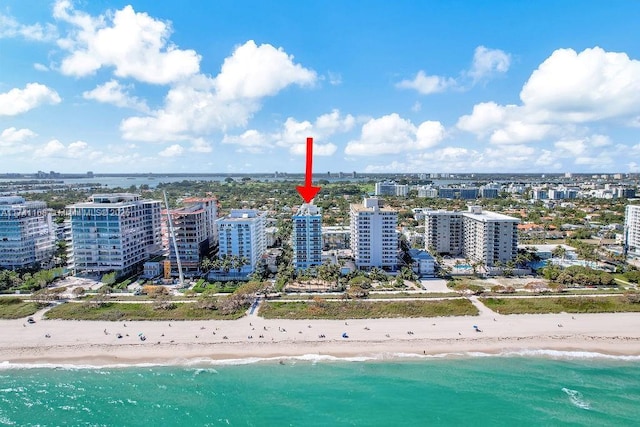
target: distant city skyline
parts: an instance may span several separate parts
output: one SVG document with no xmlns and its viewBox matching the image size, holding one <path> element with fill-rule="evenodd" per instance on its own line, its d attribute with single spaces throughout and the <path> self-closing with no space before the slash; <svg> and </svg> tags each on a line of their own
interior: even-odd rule
<svg viewBox="0 0 640 427">
<path fill-rule="evenodd" d="M 234 173 L 269 172 L 304 173 L 305 137 L 314 137 L 314 173 L 495 173 L 638 173 L 640 164 L 640 46 L 630 34 L 636 34 L 640 2 L 565 1 L 509 2 L 370 1 L 366 3 L 333 1 L 225 2 L 87 1 L 5 0 L 0 8 L 0 173 L 31 173 L 54 170 L 66 173 Z"/>
</svg>

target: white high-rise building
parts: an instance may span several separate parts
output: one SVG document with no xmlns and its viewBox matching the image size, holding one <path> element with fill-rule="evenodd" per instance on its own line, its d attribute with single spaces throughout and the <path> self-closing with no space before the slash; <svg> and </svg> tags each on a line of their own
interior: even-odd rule
<svg viewBox="0 0 640 427">
<path fill-rule="evenodd" d="M 425 226 L 425 248 L 441 254 L 456 255 L 462 255 L 474 261 L 480 262 L 490 267 L 499 262 L 503 264 L 515 258 L 517 251 L 517 229 L 518 219 L 509 216 L 483 210 L 478 206 L 471 206 L 467 212 L 443 211 L 431 211 L 426 213 Z"/>
<path fill-rule="evenodd" d="M 628 255 L 640 257 L 640 205 L 627 205 L 625 212 L 625 223 L 624 227 L 625 239 L 625 250 Z"/>
<path fill-rule="evenodd" d="M 429 186 L 422 186 L 418 188 L 418 197 L 423 198 L 437 198 L 438 196 L 438 190 Z"/>
<path fill-rule="evenodd" d="M 293 265 L 296 270 L 302 270 L 322 263 L 322 217 L 319 208 L 312 204 L 303 204 L 292 219 L 292 227 Z"/>
<path fill-rule="evenodd" d="M 246 260 L 246 264 L 232 272 L 243 276 L 247 276 L 254 272 L 257 265 L 266 249 L 265 222 L 266 216 L 266 212 L 250 209 L 232 209 L 228 216 L 218 219 L 216 223 L 218 231 L 219 245 L 219 250 L 218 255 L 221 260 L 227 257 L 234 256 Z"/>
<path fill-rule="evenodd" d="M 514 259 L 517 254 L 517 229 L 518 219 L 498 213 L 483 211 L 480 206 L 470 206 L 469 211 L 462 214 L 463 220 L 463 254 L 471 260 L 481 262 L 485 265 L 491 267 L 499 263 L 503 264 Z"/>
<path fill-rule="evenodd" d="M 356 266 L 365 269 L 377 267 L 389 270 L 395 270 L 397 266 L 398 246 L 398 238 L 396 230 L 398 215 L 397 211 L 390 209 L 380 208 L 378 198 L 365 198 L 362 205 L 358 204 L 351 204 L 350 210 L 351 246 Z"/>
<path fill-rule="evenodd" d="M 425 249 L 441 254 L 458 255 L 462 252 L 462 213 L 455 211 L 451 211 L 440 210 L 436 211 L 429 211 L 425 212 Z"/>
<path fill-rule="evenodd" d="M 409 187 L 408 185 L 397 184 L 396 182 L 392 181 L 383 181 L 375 184 L 374 194 L 377 196 L 382 195 L 405 197 L 408 195 Z"/>
<path fill-rule="evenodd" d="M 396 183 L 393 181 L 384 181 L 382 182 L 377 182 L 375 185 L 374 193 L 376 196 L 381 195 L 396 195 Z"/>
<path fill-rule="evenodd" d="M 161 252 L 162 248 L 161 229 L 161 201 L 141 199 L 139 195 L 127 193 L 114 193 L 112 194 L 96 194 L 91 197 L 91 201 L 67 206 L 66 210 L 70 220 L 72 249 L 70 263 L 75 275 L 100 275 L 114 271 L 121 275 L 132 274 L 150 257 Z"/>
<path fill-rule="evenodd" d="M 213 198 L 187 198 L 182 201 L 183 207 L 171 210 L 171 218 L 183 272 L 186 276 L 192 276 L 200 272 L 200 263 L 204 257 L 209 255 L 214 249 L 217 244 L 218 238 L 217 228 L 215 222 L 217 218 L 217 200 Z M 166 210 L 163 210 L 162 233 L 164 251 L 169 254 L 172 274 L 178 275 L 176 252 L 171 238 Z"/>
<path fill-rule="evenodd" d="M 23 198 L 18 196 L 0 197 L 0 267 L 9 269 L 13 269 L 32 266 L 38 263 L 47 263 L 52 257 L 55 250 L 55 233 L 52 221 L 51 213 L 44 201 L 27 201 Z"/>
</svg>

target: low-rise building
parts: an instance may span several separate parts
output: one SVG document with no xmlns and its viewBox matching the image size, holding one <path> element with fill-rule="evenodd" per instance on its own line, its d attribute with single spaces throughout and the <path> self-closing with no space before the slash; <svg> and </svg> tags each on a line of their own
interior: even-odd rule
<svg viewBox="0 0 640 427">
<path fill-rule="evenodd" d="M 413 271 L 421 277 L 435 277 L 435 265 L 436 263 L 434 257 L 426 251 L 418 249 L 410 249 L 409 254 L 413 262 L 412 267 Z"/>
</svg>

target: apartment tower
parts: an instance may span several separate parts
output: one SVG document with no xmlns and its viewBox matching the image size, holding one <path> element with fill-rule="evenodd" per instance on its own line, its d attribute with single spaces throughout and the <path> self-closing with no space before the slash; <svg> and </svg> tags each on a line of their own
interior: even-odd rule
<svg viewBox="0 0 640 427">
<path fill-rule="evenodd" d="M 391 270 L 397 269 L 398 243 L 398 237 L 396 231 L 398 215 L 397 211 L 379 206 L 379 200 L 375 198 L 365 198 L 362 204 L 351 204 L 350 211 L 351 247 L 357 268 L 369 269 L 375 267 Z"/>
<path fill-rule="evenodd" d="M 461 254 L 463 249 L 462 242 L 462 213 L 454 211 L 437 210 L 439 211 L 428 211 L 424 212 L 425 218 L 425 250 L 432 251 L 440 254 L 457 255 Z"/>
<path fill-rule="evenodd" d="M 322 263 L 322 217 L 319 208 L 312 204 L 305 203 L 299 209 L 292 219 L 292 227 L 293 265 L 296 270 L 303 270 Z"/>
<path fill-rule="evenodd" d="M 213 198 L 188 198 L 183 200 L 183 207 L 170 211 L 176 242 L 184 276 L 192 276 L 200 273 L 200 263 L 205 256 L 209 256 L 217 248 L 218 237 L 217 228 L 215 222 L 217 218 L 217 200 Z M 162 210 L 162 234 L 164 251 L 169 254 L 172 275 L 177 276 L 178 271 L 176 251 L 171 238 L 166 210 Z"/>
<path fill-rule="evenodd" d="M 44 201 L 27 201 L 23 198 L 18 196 L 0 197 L 0 268 L 14 269 L 33 266 L 39 263 L 43 264 L 50 261 L 55 251 L 55 233 L 51 213 Z"/>
<path fill-rule="evenodd" d="M 218 232 L 219 244 L 218 257 L 221 259 L 232 256 L 238 257 L 247 261 L 239 270 L 235 269 L 234 273 L 238 273 L 238 275 L 247 276 L 254 272 L 257 265 L 266 249 L 265 224 L 266 212 L 250 209 L 232 209 L 228 216 L 216 220 L 216 224 Z"/>
<path fill-rule="evenodd" d="M 127 193 L 115 193 L 111 194 L 96 194 L 90 197 L 90 201 L 67 206 L 66 211 L 70 219 L 72 248 L 70 262 L 75 275 L 100 275 L 115 271 L 121 276 L 133 273 L 151 256 L 160 253 L 162 249 L 161 228 L 161 201 L 141 199 L 139 195 Z"/>
<path fill-rule="evenodd" d="M 625 252 L 629 255 L 637 257 L 640 257 L 640 205 L 627 205 L 625 212 L 625 222 L 624 226 L 625 244 Z"/>
</svg>

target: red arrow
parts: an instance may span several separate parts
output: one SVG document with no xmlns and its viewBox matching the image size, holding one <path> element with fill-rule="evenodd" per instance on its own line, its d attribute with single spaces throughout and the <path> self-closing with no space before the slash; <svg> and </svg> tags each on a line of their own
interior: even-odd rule
<svg viewBox="0 0 640 427">
<path fill-rule="evenodd" d="M 296 188 L 301 197 L 308 203 L 314 198 L 319 191 L 320 191 L 321 187 L 312 186 L 312 172 L 313 142 L 313 138 L 308 137 L 306 143 L 306 163 L 305 182 L 305 186 L 297 186 Z"/>
</svg>

